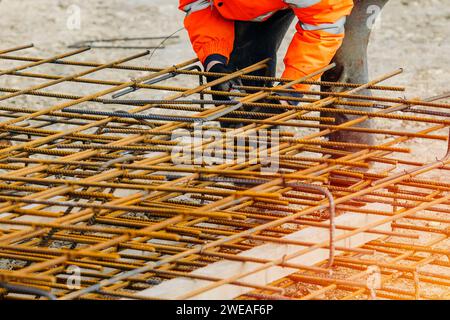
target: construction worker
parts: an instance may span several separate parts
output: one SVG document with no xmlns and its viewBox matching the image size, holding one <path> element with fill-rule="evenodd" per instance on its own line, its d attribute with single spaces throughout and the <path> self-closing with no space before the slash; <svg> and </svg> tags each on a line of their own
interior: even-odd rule
<svg viewBox="0 0 450 320">
<path fill-rule="evenodd" d="M 267 69 L 253 73 L 259 75 L 274 76 L 276 70 L 277 52 L 283 38 L 295 16 L 299 19 L 296 25 L 297 31 L 292 40 L 284 60 L 285 68 L 282 78 L 297 79 L 309 74 L 329 64 L 341 45 L 344 37 L 344 24 L 353 7 L 353 0 L 180 0 L 180 9 L 186 12 L 185 27 L 189 34 L 193 48 L 206 71 L 228 73 L 244 68 L 266 58 L 271 59 Z M 230 91 L 234 86 L 240 83 L 236 80 L 232 80 L 212 88 L 223 91 Z M 297 89 L 307 89 L 309 85 L 300 84 L 293 86 Z M 262 85 L 257 83 L 243 82 L 247 85 Z"/>
</svg>

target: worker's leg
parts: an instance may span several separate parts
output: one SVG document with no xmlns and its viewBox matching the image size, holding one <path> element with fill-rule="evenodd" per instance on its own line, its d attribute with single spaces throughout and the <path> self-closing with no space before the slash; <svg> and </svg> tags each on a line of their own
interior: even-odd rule
<svg viewBox="0 0 450 320">
<path fill-rule="evenodd" d="M 251 74 L 266 76 L 275 76 L 277 60 L 277 52 L 284 37 L 294 17 L 293 10 L 280 10 L 267 20 L 263 22 L 249 22 L 235 21 L 235 38 L 234 49 L 230 58 L 230 65 L 238 69 L 241 69 L 267 58 L 271 59 L 266 70 L 259 70 Z M 244 81 L 244 85 L 262 85 L 262 82 Z M 269 82 L 265 85 L 271 85 Z"/>
<path fill-rule="evenodd" d="M 368 82 L 368 73 L 367 48 L 375 16 L 389 0 L 355 0 L 355 6 L 346 23 L 346 36 L 341 47 L 333 60 L 337 65 L 336 67 L 323 75 L 322 79 L 325 81 L 337 81 L 355 83 L 364 83 Z M 373 135 L 347 131 L 338 131 L 329 135 L 330 140 L 334 141 L 370 144 L 374 144 L 374 139 Z M 336 118 L 336 125 L 359 117 L 343 114 L 323 114 L 323 116 L 331 116 Z M 328 91 L 339 91 L 346 90 L 345 88 L 333 87 L 334 88 L 324 87 L 321 90 Z M 371 120 L 366 120 L 359 126 L 368 128 L 371 127 Z M 365 90 L 358 93 L 370 96 L 370 90 Z M 371 109 L 365 109 L 367 112 Z"/>
<path fill-rule="evenodd" d="M 275 76 L 277 61 L 277 52 L 286 33 L 295 16 L 292 10 L 281 10 L 264 22 L 251 22 L 235 21 L 235 34 L 234 49 L 230 57 L 229 66 L 234 69 L 242 69 L 267 58 L 271 59 L 268 63 L 268 68 L 255 71 L 251 75 L 266 76 Z M 245 110 L 250 111 L 272 113 L 282 112 L 282 109 L 264 108 L 250 108 L 246 107 Z M 272 86 L 273 82 L 267 82 L 243 80 L 243 84 L 249 86 Z M 225 128 L 233 128 L 242 126 L 243 124 L 229 122 L 225 122 L 220 125 Z"/>
</svg>

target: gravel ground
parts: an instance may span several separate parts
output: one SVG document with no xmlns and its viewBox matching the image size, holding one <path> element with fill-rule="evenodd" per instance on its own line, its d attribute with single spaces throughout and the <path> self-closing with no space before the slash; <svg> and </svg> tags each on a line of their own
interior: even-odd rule
<svg viewBox="0 0 450 320">
<path fill-rule="evenodd" d="M 171 0 L 22 0 L 0 0 L 0 29 L 1 49 L 34 42 L 35 48 L 23 52 L 39 56 L 50 56 L 71 50 L 66 47 L 78 41 L 119 37 L 136 37 L 168 35 L 177 31 L 178 39 L 168 41 L 166 49 L 156 51 L 152 57 L 143 57 L 139 64 L 157 66 L 168 66 L 194 57 L 186 32 L 182 28 L 184 14 L 177 9 L 178 1 Z M 372 78 L 400 67 L 404 68 L 404 73 L 387 83 L 406 86 L 407 90 L 404 94 L 407 98 L 432 96 L 449 90 L 450 42 L 450 0 L 391 0 L 384 10 L 374 32 L 369 46 L 370 72 Z M 434 160 L 445 153 L 446 143 L 441 141 L 416 140 L 405 145 L 413 149 L 413 154 L 404 156 L 425 162 Z M 110 50 L 96 49 L 78 56 L 80 60 L 108 61 L 130 55 L 141 50 Z M 419 127 L 399 121 L 394 125 L 378 119 L 376 127 L 417 131 Z M 26 87 L 29 82 L 12 77 L 3 77 L 0 81 L 0 86 Z M 44 106 L 44 100 L 33 97 L 21 97 L 12 101 L 11 104 L 33 103 L 33 106 Z M 292 26 L 280 50 L 280 56 L 284 56 L 290 37 L 294 31 Z M 104 71 L 98 75 L 104 78 L 117 77 L 120 73 Z M 72 93 L 70 85 L 64 84 L 51 89 Z M 4 69 L 16 64 L 10 61 L 0 61 L 0 69 Z M 39 71 L 56 72 L 56 68 L 50 66 L 39 68 Z M 120 77 L 128 79 L 137 73 L 121 72 Z M 73 22 L 79 11 L 80 26 Z M 180 85 L 194 85 L 183 80 L 177 80 Z M 441 180 L 448 180 L 448 175 L 433 178 Z M 280 74 L 283 67 L 281 61 L 278 70 Z M 446 129 L 436 134 L 447 134 Z M 88 92 L 72 92 L 84 95 Z"/>
<path fill-rule="evenodd" d="M 136 64 L 158 66 L 168 66 L 194 57 L 186 32 L 183 28 L 184 13 L 177 9 L 178 1 L 172 0 L 95 0 L 91 1 L 85 0 L 1 0 L 0 10 L 3 14 L 0 20 L 0 31 L 1 47 L 6 48 L 26 43 L 34 43 L 37 48 L 26 51 L 39 56 L 48 56 L 71 50 L 66 47 L 78 41 L 122 37 L 164 36 L 177 32 L 178 39 L 168 40 L 166 49 L 157 51 L 152 55 L 143 58 Z M 385 83 L 407 86 L 407 91 L 401 95 L 409 98 L 420 97 L 429 97 L 449 90 L 450 43 L 448 39 L 450 34 L 450 0 L 391 0 L 384 9 L 373 33 L 369 48 L 370 72 L 372 78 L 400 67 L 404 68 L 404 73 Z M 445 144 L 441 141 L 417 140 L 404 144 L 415 151 L 412 156 L 425 162 L 434 160 L 445 152 Z M 109 61 L 132 54 L 143 50 L 101 49 L 95 49 L 77 56 L 80 60 Z M 398 121 L 395 125 L 377 118 L 376 127 L 381 128 L 398 129 L 416 131 L 420 128 L 415 123 Z M 136 73 L 102 71 L 95 76 L 102 78 L 125 79 L 136 77 Z M 13 77 L 2 77 L 0 83 L 20 87 L 28 86 L 29 82 Z M 11 101 L 15 104 L 27 102 L 37 106 L 44 105 L 42 99 L 31 97 L 21 97 Z M 292 26 L 279 52 L 281 58 L 284 54 L 294 30 Z M 63 84 L 53 88 L 70 93 L 75 93 L 70 85 Z M 188 77 L 174 82 L 179 85 L 194 85 Z M 11 67 L 15 63 L 0 60 L 0 68 Z M 54 66 L 36 68 L 36 69 L 55 72 Z M 279 74 L 283 69 L 282 59 L 279 59 Z M 80 24 L 73 23 L 78 14 L 80 18 Z M 419 152 L 425 147 L 431 152 Z M 93 87 L 88 86 L 84 95 Z M 437 134 L 447 134 L 443 131 Z"/>
<path fill-rule="evenodd" d="M 48 55 L 66 50 L 68 45 L 84 40 L 120 37 L 134 37 L 167 35 L 182 29 L 184 14 L 177 9 L 178 1 L 171 0 L 46 0 L 1 0 L 0 5 L 2 16 L 0 20 L 0 37 L 4 48 L 31 42 L 36 46 L 35 52 L 42 55 Z M 373 34 L 369 50 L 371 75 L 375 76 L 402 66 L 406 71 L 394 80 L 397 85 L 404 85 L 408 87 L 408 95 L 423 96 L 439 93 L 448 88 L 450 57 L 450 44 L 448 40 L 450 33 L 450 6 L 448 0 L 391 0 L 385 8 Z M 158 51 L 151 60 L 151 65 L 171 65 L 175 62 L 186 60 L 194 56 L 185 31 L 181 30 L 177 34 L 180 39 L 169 45 L 166 50 Z M 82 56 L 96 58 L 105 61 L 131 52 L 123 50 L 94 50 Z M 78 29 L 72 18 L 76 15 L 76 8 L 79 8 L 81 22 Z M 283 56 L 290 39 L 288 34 L 279 55 Z M 293 25 L 288 33 L 293 34 Z M 278 71 L 282 72 L 282 61 Z"/>
</svg>

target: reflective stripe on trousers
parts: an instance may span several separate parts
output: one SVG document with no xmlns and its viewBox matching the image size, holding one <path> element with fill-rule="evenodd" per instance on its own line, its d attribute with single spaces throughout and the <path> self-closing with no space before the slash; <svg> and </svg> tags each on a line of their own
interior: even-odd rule
<svg viewBox="0 0 450 320">
<path fill-rule="evenodd" d="M 313 25 L 300 22 L 299 23 L 302 29 L 306 31 L 311 31 L 322 30 L 332 34 L 339 34 L 344 33 L 345 29 L 346 17 L 343 17 L 334 23 L 326 23 L 317 25 Z"/>
<path fill-rule="evenodd" d="M 211 6 L 212 4 L 213 3 L 209 0 L 198 0 L 196 1 L 191 3 L 183 7 L 183 11 L 185 11 L 187 15 L 191 14 L 198 11 L 205 9 Z"/>
<path fill-rule="evenodd" d="M 192 14 L 193 13 L 207 8 L 213 5 L 213 2 L 210 0 L 198 0 L 196 1 L 191 3 L 183 7 L 182 10 L 188 15 Z M 261 22 L 266 20 L 272 16 L 276 11 L 272 11 L 272 12 L 267 13 L 255 18 L 250 21 L 257 22 Z"/>
<path fill-rule="evenodd" d="M 290 6 L 296 8 L 307 8 L 312 6 L 322 1 L 320 0 L 283 0 L 283 2 L 284 2 Z"/>
</svg>

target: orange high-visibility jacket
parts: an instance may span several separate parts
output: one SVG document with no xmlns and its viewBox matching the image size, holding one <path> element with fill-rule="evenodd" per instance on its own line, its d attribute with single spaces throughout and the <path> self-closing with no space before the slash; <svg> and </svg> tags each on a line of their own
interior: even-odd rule
<svg viewBox="0 0 450 320">
<path fill-rule="evenodd" d="M 296 27 L 297 31 L 290 45 L 284 60 L 286 67 L 282 77 L 290 79 L 297 79 L 317 70 L 329 64 L 341 44 L 344 37 L 344 24 L 353 7 L 353 0 L 180 0 L 180 9 L 186 12 L 185 25 L 190 37 L 194 50 L 202 63 L 210 54 L 219 54 L 225 56 L 228 60 L 233 49 L 234 39 L 234 21 L 264 21 L 277 11 L 292 8 L 299 21 Z M 295 88 L 306 88 L 300 85 Z"/>
</svg>

